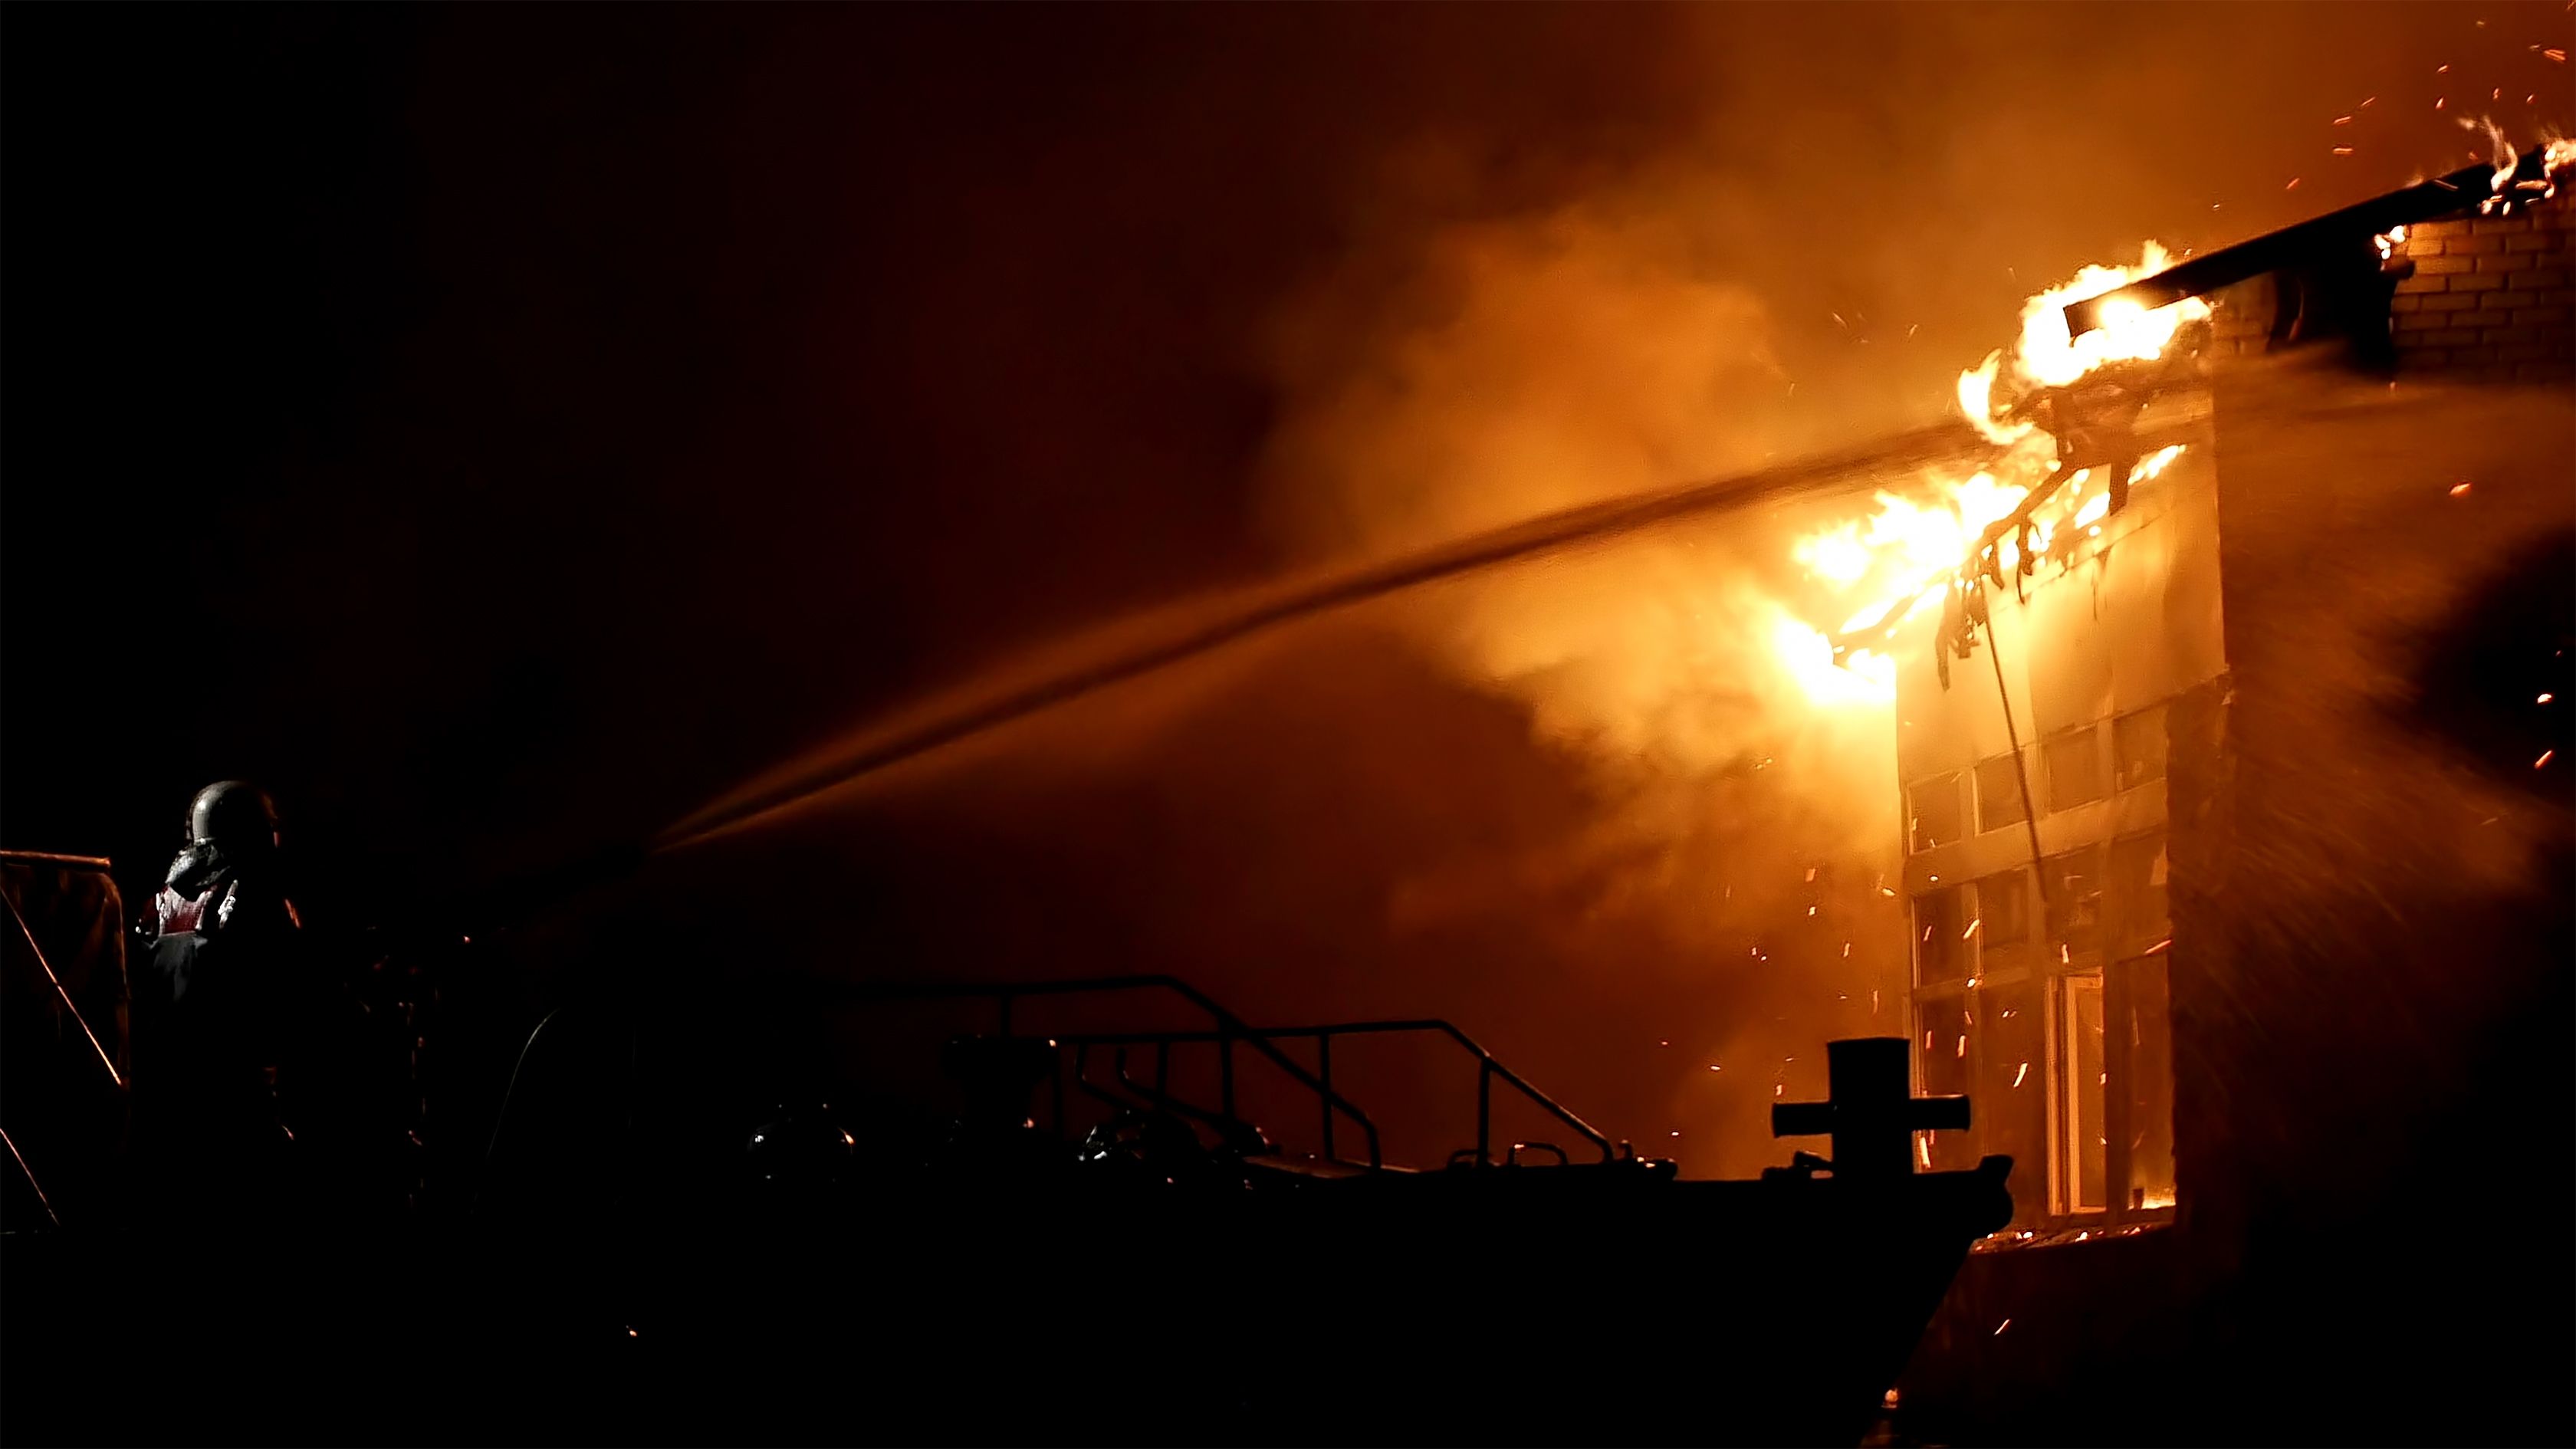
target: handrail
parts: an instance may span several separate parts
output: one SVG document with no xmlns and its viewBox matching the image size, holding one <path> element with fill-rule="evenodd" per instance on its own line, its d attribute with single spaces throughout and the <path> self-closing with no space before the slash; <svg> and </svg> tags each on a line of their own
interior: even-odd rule
<svg viewBox="0 0 2576 1449">
<path fill-rule="evenodd" d="M 123 1076 L 51 966 L 15 899 L 0 890 L 0 901 L 6 901 L 10 914 L 26 944 L 51 986 L 63 1009 L 68 1011 L 97 1056 L 114 1087 L 122 1091 L 127 1085 Z"/>
<path fill-rule="evenodd" d="M 1313 1039 L 1319 1043 L 1319 1059 L 1329 1082 L 1330 1058 L 1325 1044 L 1337 1036 L 1431 1031 L 1449 1037 L 1479 1062 L 1479 1089 L 1477 1161 L 1491 1163 L 1490 1082 L 1497 1077 L 1593 1145 L 1604 1162 L 1615 1160 L 1616 1149 L 1607 1137 L 1515 1073 L 1455 1025 L 1443 1019 L 1409 1019 L 1266 1028 L 1243 1028 L 1248 1039 L 1285 1040 Z M 1214 1032 L 1140 1032 L 1076 1035 L 1059 1038 L 1068 1044 L 1117 1045 L 1212 1040 Z"/>
<path fill-rule="evenodd" d="M 0 849 L 0 862 L 38 863 L 64 865 L 105 872 L 113 868 L 111 858 L 49 852 Z"/>
<path fill-rule="evenodd" d="M 1454 1024 L 1437 1018 L 1347 1022 L 1268 1028 L 1253 1027 L 1186 982 L 1172 976 L 1155 974 L 1036 982 L 904 983 L 842 983 L 832 994 L 846 999 L 923 1000 L 991 999 L 997 1004 L 1000 1033 L 1010 1035 L 1013 1004 L 1020 998 L 1156 989 L 1176 995 L 1216 1023 L 1216 1029 L 1061 1035 L 1053 1038 L 1059 1048 L 1074 1049 L 1076 1082 L 1087 1094 L 1110 1100 L 1082 1071 L 1090 1046 L 1158 1046 L 1157 1083 L 1150 1093 L 1128 1077 L 1120 1060 L 1119 1082 L 1167 1111 L 1172 1104 L 1165 1079 L 1170 1045 L 1203 1041 L 1220 1047 L 1223 1101 L 1218 1116 L 1236 1123 L 1231 1051 L 1238 1040 L 1316 1094 L 1321 1105 L 1326 1160 L 1347 1162 L 1333 1151 L 1333 1124 L 1336 1111 L 1358 1126 L 1367 1141 L 1367 1167 L 1379 1171 L 1384 1165 L 1378 1128 L 1366 1113 L 1331 1087 L 1330 1041 L 1340 1036 L 1428 1032 L 1448 1037 L 1477 1061 L 1478 1071 L 1478 1124 L 1475 1157 L 1479 1166 L 1492 1166 L 1491 1089 L 1497 1078 L 1590 1143 L 1606 1164 L 1619 1156 L 1608 1137 L 1508 1068 Z M 538 1039 L 564 1008 L 557 1008 L 533 1027 L 516 1060 L 486 1150 L 486 1179 L 515 1104 L 521 1072 Z M 1317 1043 L 1321 1075 L 1307 1070 L 1276 1043 L 1310 1039 Z"/>
<path fill-rule="evenodd" d="M 1378 1130 L 1367 1114 L 1274 1045 L 1263 1032 L 1253 1028 L 1191 985 L 1170 975 L 1142 974 L 1057 981 L 992 983 L 843 983 L 835 994 L 845 997 L 918 1000 L 991 999 L 997 1002 L 999 1034 L 1012 1034 L 1012 1004 L 1021 997 L 1069 995 L 1131 990 L 1164 990 L 1178 996 L 1217 1023 L 1217 1030 L 1208 1032 L 1147 1034 L 1128 1043 L 1141 1044 L 1158 1040 L 1208 1040 L 1220 1045 L 1221 1112 L 1234 1117 L 1233 1044 L 1240 1041 L 1320 1097 L 1327 1122 L 1337 1109 L 1361 1130 L 1367 1142 L 1367 1164 L 1372 1170 L 1384 1167 Z M 1080 1038 L 1059 1037 L 1058 1042 L 1071 1045 Z"/>
<path fill-rule="evenodd" d="M 0 1128 L 0 1145 L 5 1145 L 21 1176 L 33 1193 L 52 1227 L 59 1229 L 62 1224 L 38 1178 L 4 1128 Z"/>
</svg>

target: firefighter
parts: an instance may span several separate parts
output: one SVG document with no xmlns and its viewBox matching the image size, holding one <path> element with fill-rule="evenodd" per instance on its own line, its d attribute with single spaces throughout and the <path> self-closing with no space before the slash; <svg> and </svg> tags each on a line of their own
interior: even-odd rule
<svg viewBox="0 0 2576 1449">
<path fill-rule="evenodd" d="M 291 1168 L 294 1134 L 280 1108 L 280 1073 L 301 1025 L 301 917 L 285 892 L 277 814 L 269 795 L 246 781 L 223 781 L 200 790 L 190 803 L 183 842 L 153 903 L 148 960 L 134 980 L 134 1147 L 149 1180 L 178 1188 L 202 1211 L 233 1207 L 262 1217 L 272 1209 Z"/>
</svg>

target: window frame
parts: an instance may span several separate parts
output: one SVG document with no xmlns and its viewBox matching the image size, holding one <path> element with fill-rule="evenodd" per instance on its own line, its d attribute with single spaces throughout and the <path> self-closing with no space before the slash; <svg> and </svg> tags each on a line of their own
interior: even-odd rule
<svg viewBox="0 0 2576 1449">
<path fill-rule="evenodd" d="M 1913 899 L 1954 890 L 1961 921 L 1986 921 L 1988 892 L 2000 880 L 2011 880 L 2023 890 L 2024 939 L 1992 950 L 1983 928 L 1957 943 L 1968 950 L 1962 973 L 1927 983 L 1916 911 L 1909 908 L 1910 1028 L 1918 1090 L 1924 1090 L 1923 1035 L 1931 1030 L 1938 1050 L 1967 1022 L 1966 1070 L 1957 1076 L 1974 1086 L 2000 1080 L 1987 1057 L 1999 1035 L 1987 1019 L 2000 1009 L 1998 990 L 2036 987 L 2023 1000 L 2041 1013 L 2044 1163 L 2018 1165 L 2015 1222 L 2011 1231 L 2046 1233 L 2173 1223 L 2175 1203 L 2133 1206 L 2132 1139 L 2138 1135 L 2137 1112 L 2159 1106 L 2137 1101 L 2139 1061 L 2123 1027 L 2142 1008 L 2146 964 L 2169 968 L 2172 931 L 2170 895 L 2161 939 L 2141 949 L 2114 861 L 2121 848 L 2160 834 L 2170 860 L 2170 822 L 2150 826 L 2106 835 L 1983 875 L 1934 885 Z M 2078 1206 L 2066 1188 L 2080 1181 L 2081 1161 L 2067 1152 L 2069 982 L 2076 978 L 2099 984 L 2071 988 L 2098 992 L 2103 1027 L 2098 1086 L 2102 1204 Z M 2066 877 L 2066 858 L 2093 852 L 2099 899 L 2089 943 L 2077 950 L 2058 939 L 2069 924 L 2063 904 L 2052 921 L 2042 873 Z M 2104 802 L 2153 781 L 2121 782 L 2114 725 L 2165 709 L 2169 701 L 2099 720 L 2085 728 L 2101 793 L 2071 809 Z M 1985 834 L 1977 766 L 1928 774 L 1907 787 L 1908 846 L 1914 841 L 1913 789 L 1945 782 L 1955 791 L 1967 835 Z M 2173 1077 L 2169 970 L 2165 990 L 2164 1144 L 2172 1149 Z M 2035 820 L 2050 815 L 2051 781 L 2032 780 L 2042 798 L 2027 801 Z M 1955 1149 L 1937 1140 L 1917 1153 L 1918 1168 L 1937 1155 L 1948 1170 Z M 1964 1135 L 1970 1155 L 1984 1152 L 1988 1140 L 1980 1127 Z M 2044 741 L 2023 748 L 2044 762 Z M 2051 739 L 2063 743 L 2079 731 L 2064 731 Z"/>
</svg>

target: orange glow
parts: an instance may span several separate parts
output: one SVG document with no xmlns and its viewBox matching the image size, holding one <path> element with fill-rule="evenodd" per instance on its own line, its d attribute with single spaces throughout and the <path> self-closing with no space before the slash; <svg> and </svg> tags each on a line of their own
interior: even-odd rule
<svg viewBox="0 0 2576 1449">
<path fill-rule="evenodd" d="M 2137 279 L 2163 271 L 2170 263 L 2169 253 L 2159 243 L 2145 242 L 2137 267 L 2088 265 L 2070 282 L 2032 297 L 2024 306 L 2022 332 L 2012 360 L 2017 377 L 2043 387 L 2064 386 L 2110 362 L 2157 359 L 2183 324 L 2210 316 L 2209 304 L 2197 296 L 2152 310 L 2130 304 L 2105 308 L 2098 327 L 2079 338 L 2071 336 L 2063 309 L 2070 304 L 2106 293 Z"/>
<path fill-rule="evenodd" d="M 1907 621 L 1939 604 L 1977 561 L 1987 527 L 2011 516 L 2057 468 L 2050 440 L 1996 399 L 2007 372 L 2018 390 L 2062 388 L 2111 363 L 2159 359 L 2183 326 L 2211 314 L 2206 301 L 2191 297 L 2161 308 L 2107 307 L 2096 329 L 2073 337 L 2062 309 L 2166 268 L 2170 254 L 2151 240 L 2136 266 L 2088 266 L 2067 283 L 2039 292 L 2024 304 L 2019 339 L 1959 375 L 1955 393 L 1963 416 L 1984 438 L 2006 450 L 1992 465 L 1958 481 L 1929 480 L 1914 496 L 1881 491 L 1875 514 L 1803 536 L 1790 551 L 1824 601 L 1811 620 L 1783 614 L 1772 631 L 1775 654 L 1812 702 L 1822 705 L 1887 702 L 1893 699 L 1894 662 L 1881 648 Z M 2112 505 L 2108 487 L 2086 493 L 2089 471 L 2083 469 L 2031 513 L 2027 545 L 2034 559 L 2047 556 L 2061 530 L 2082 529 L 2095 538 Z M 2153 480 L 2184 451 L 2174 444 L 2136 462 L 2127 476 L 2131 484 Z M 1991 544 L 1997 569 L 2019 570 L 2024 540 L 2007 534 Z"/>
</svg>

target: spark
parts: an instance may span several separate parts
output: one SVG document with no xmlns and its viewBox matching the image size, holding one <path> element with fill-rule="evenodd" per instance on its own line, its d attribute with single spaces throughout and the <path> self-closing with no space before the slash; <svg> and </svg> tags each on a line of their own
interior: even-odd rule
<svg viewBox="0 0 2576 1449">
<path fill-rule="evenodd" d="M 2361 103 L 2361 107 L 2366 108 L 2375 103 L 2377 97 L 2374 95 L 2367 98 Z"/>
<path fill-rule="evenodd" d="M 1718 1064 L 1713 1064 L 1708 1068 L 1712 1072 L 1722 1072 L 1722 1065 Z"/>
<path fill-rule="evenodd" d="M 1896 891 L 1891 888 L 1887 888 L 1882 886 L 1879 892 L 1885 897 L 1892 898 L 1896 896 Z"/>
<path fill-rule="evenodd" d="M 1843 943 L 1842 952 L 1842 957 L 1847 960 L 1851 953 L 1852 944 L 1849 940 Z"/>
<path fill-rule="evenodd" d="M 2446 97 L 2439 97 L 2434 104 L 2436 110 L 2440 110 L 2446 108 Z"/>
<path fill-rule="evenodd" d="M 2546 48 L 2540 52 L 2555 63 L 2565 63 L 2568 53 L 2562 48 Z"/>
<path fill-rule="evenodd" d="M 2014 1081 L 2012 1085 L 2016 1089 L 2022 1085 L 2027 1073 L 2029 1063 L 2025 1060 L 2018 1067 Z"/>
<path fill-rule="evenodd" d="M 2337 126 L 2341 126 L 2349 124 L 2354 118 L 2352 115 L 2346 115 L 2335 118 L 2331 124 Z"/>
<path fill-rule="evenodd" d="M 2551 703 L 2554 698 L 2554 694 L 2547 692 L 2543 692 L 2537 696 L 2536 703 L 2543 705 Z"/>
<path fill-rule="evenodd" d="M 1812 866 L 1806 869 L 1805 878 L 1806 882 L 1813 882 L 1816 878 L 1817 872 L 1816 868 Z"/>
<path fill-rule="evenodd" d="M 2452 68 L 2447 63 L 2438 67 L 2436 73 L 2441 74 L 2447 73 Z"/>
<path fill-rule="evenodd" d="M 1785 1087 L 1779 1084 L 1775 1084 L 1774 1092 L 1776 1100 L 1784 1095 Z"/>
<path fill-rule="evenodd" d="M 2008 1315 L 1997 1326 L 1993 1332 L 1993 1336 L 2000 1336 L 2009 1326 L 2011 1319 Z"/>
<path fill-rule="evenodd" d="M 1964 1035 L 1960 1035 L 1957 1039 L 1957 1043 L 1954 1056 L 1960 1058 L 1964 1058 L 1965 1040 Z"/>
<path fill-rule="evenodd" d="M 1810 905 L 1807 909 L 1807 915 L 1814 916 L 1817 914 L 1818 908 L 1814 905 Z"/>
<path fill-rule="evenodd" d="M 2534 763 L 2535 770 L 2545 767 L 2554 756 L 2554 749 L 2545 750 L 2542 754 Z"/>
<path fill-rule="evenodd" d="M 2455 497 L 2467 495 L 2472 489 L 2472 483 L 2464 480 L 2453 485 L 2449 490 L 2450 495 Z"/>
<path fill-rule="evenodd" d="M 2288 183 L 2284 190 L 2295 190 L 2300 184 L 2302 178 L 2294 177 Z"/>
<path fill-rule="evenodd" d="M 1980 917 L 1972 920 L 1962 934 L 1962 940 L 1972 938 L 1981 926 L 1982 918 Z"/>
<path fill-rule="evenodd" d="M 2159 954 L 2169 949 L 2172 943 L 2172 937 L 2167 937 L 2149 947 L 2144 954 L 2149 955 Z"/>
<path fill-rule="evenodd" d="M 2332 154 L 2340 156 L 2347 156 L 2353 154 L 2354 148 L 2347 146 L 2334 147 Z"/>
</svg>

